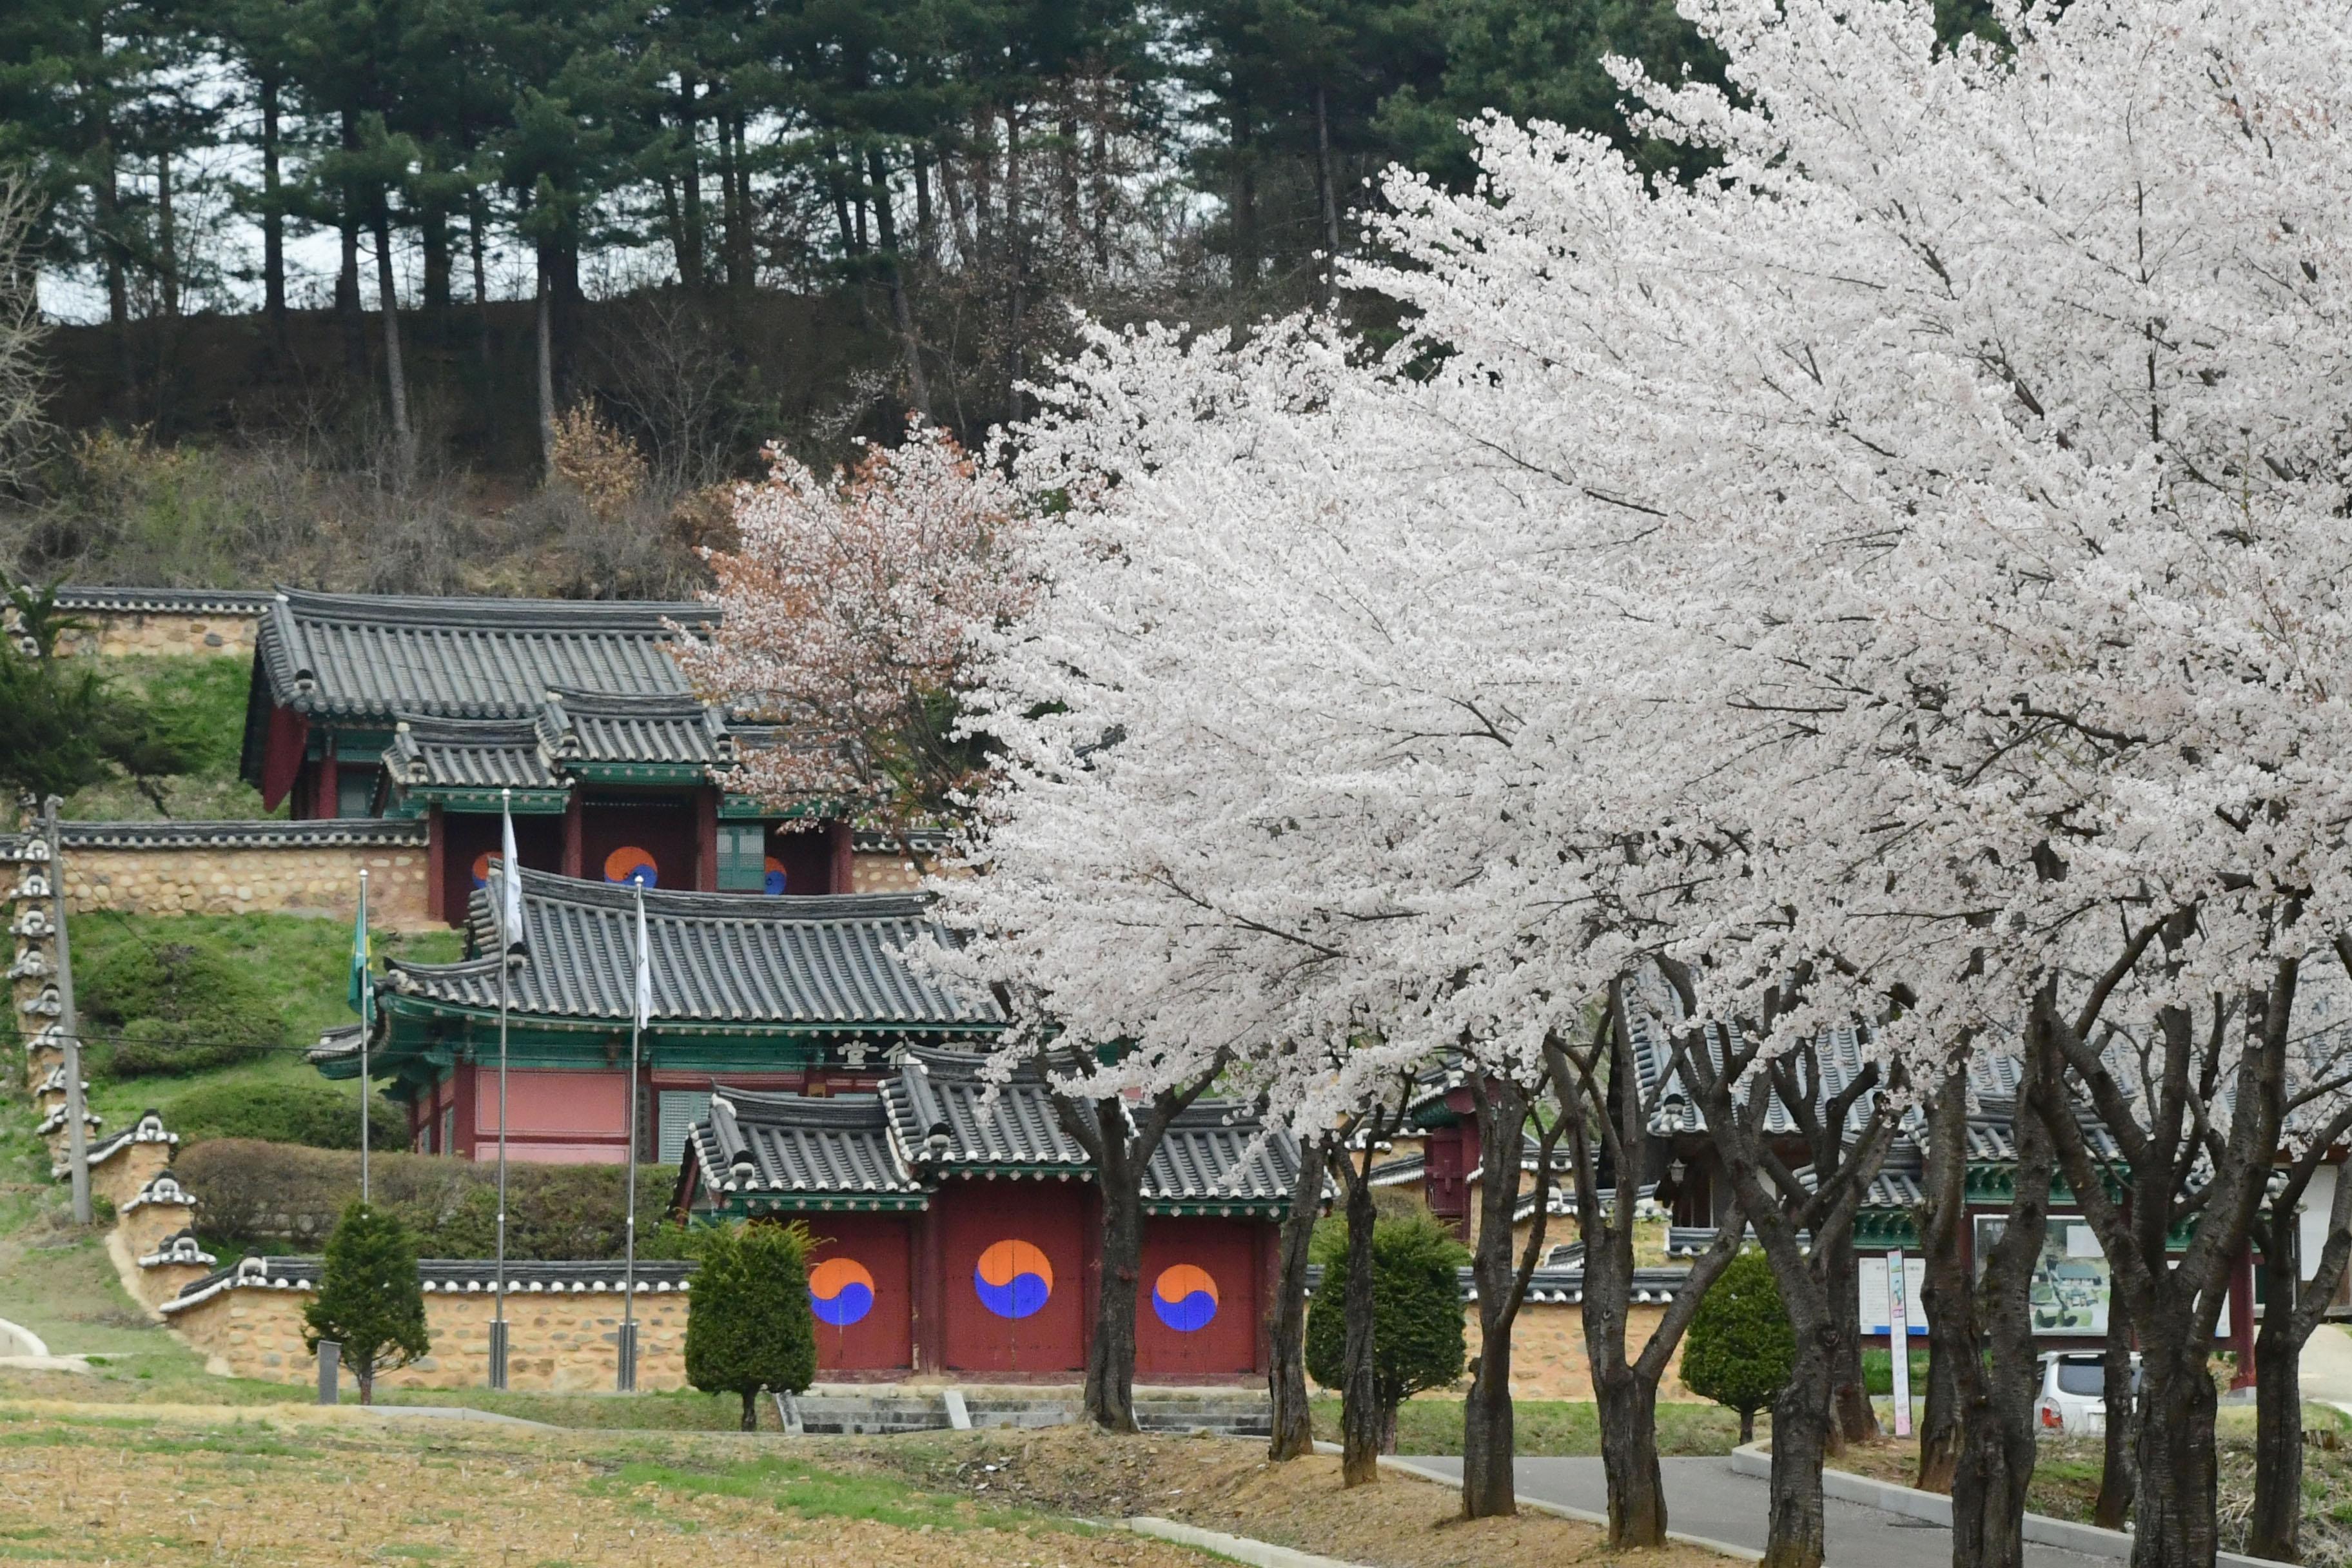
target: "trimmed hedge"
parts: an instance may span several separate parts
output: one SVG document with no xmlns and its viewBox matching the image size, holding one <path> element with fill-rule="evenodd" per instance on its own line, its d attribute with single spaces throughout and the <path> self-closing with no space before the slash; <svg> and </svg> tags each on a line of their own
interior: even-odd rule
<svg viewBox="0 0 2352 1568">
<path fill-rule="evenodd" d="M 315 1251 L 360 1190 L 358 1152 L 224 1137 L 185 1150 L 174 1162 L 176 1173 L 201 1202 L 200 1233 L 249 1251 L 289 1241 L 299 1251 Z M 520 1260 L 607 1258 L 622 1257 L 625 1237 L 624 1169 L 616 1165 L 509 1164 L 508 1257 Z M 440 1156 L 399 1152 L 372 1155 L 371 1194 L 376 1205 L 396 1214 L 417 1238 L 422 1257 L 487 1258 L 496 1251 L 496 1167 Z M 684 1257 L 688 1236 L 681 1227 L 662 1223 L 677 1173 L 673 1167 L 649 1166 L 638 1173 L 639 1257 L 660 1258 Z"/>
<path fill-rule="evenodd" d="M 236 1063 L 285 1044 L 285 1031 L 260 984 L 214 941 L 150 941 L 112 940 L 84 962 L 77 951 L 77 1003 L 93 1039 L 89 1059 L 92 1075 L 116 1079 L 191 1073 Z"/>
<path fill-rule="evenodd" d="M 222 1138 L 257 1140 L 328 1150 L 358 1150 L 360 1140 L 360 1112 L 357 1094 L 322 1083 L 253 1083 L 222 1082 L 194 1089 L 170 1100 L 163 1109 L 166 1125 L 181 1136 L 184 1147 Z M 370 1109 L 369 1138 L 372 1150 L 399 1152 L 406 1149 L 406 1118 L 403 1109 L 379 1095 Z"/>
</svg>

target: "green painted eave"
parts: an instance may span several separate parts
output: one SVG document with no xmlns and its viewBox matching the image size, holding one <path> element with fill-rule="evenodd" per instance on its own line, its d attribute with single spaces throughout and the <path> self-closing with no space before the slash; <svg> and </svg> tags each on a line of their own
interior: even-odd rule
<svg viewBox="0 0 2352 1568">
<path fill-rule="evenodd" d="M 929 1193 L 838 1194 L 779 1193 L 754 1194 L 725 1194 L 725 1202 L 709 1212 L 710 1217 L 748 1218 L 759 1215 L 777 1213 L 919 1213 L 929 1206 Z"/>
<path fill-rule="evenodd" d="M 465 788 L 412 785 L 402 792 L 408 799 L 442 806 L 446 812 L 489 814 L 499 812 L 508 799 L 499 788 Z M 511 792 L 511 810 L 514 815 L 562 815 L 567 810 L 570 798 L 569 789 L 523 789 Z"/>
<path fill-rule="evenodd" d="M 722 796 L 719 813 L 720 818 L 791 820 L 812 819 L 829 820 L 846 816 L 850 813 L 845 804 L 832 800 L 811 799 L 781 805 L 747 795 L 730 793 Z"/>
<path fill-rule="evenodd" d="M 571 762 L 562 764 L 562 771 L 570 776 L 585 783 L 604 784 L 642 784 L 657 783 L 698 784 L 708 782 L 709 769 L 702 763 L 630 763 Z"/>
</svg>

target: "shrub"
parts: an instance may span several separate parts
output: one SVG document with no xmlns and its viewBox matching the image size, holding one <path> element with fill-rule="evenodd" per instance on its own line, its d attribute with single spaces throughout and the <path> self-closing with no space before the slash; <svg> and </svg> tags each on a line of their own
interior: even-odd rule
<svg viewBox="0 0 2352 1568">
<path fill-rule="evenodd" d="M 194 1072 L 238 1061 L 284 1044 L 284 1030 L 255 977 L 212 942 L 151 942 L 135 940 L 109 942 L 85 963 L 77 956 L 77 1001 L 86 1026 L 97 1039 L 90 1053 L 92 1071 L 114 1079 Z"/>
<path fill-rule="evenodd" d="M 1688 1327 L 1681 1366 L 1681 1380 L 1690 1391 L 1736 1410 L 1740 1417 L 1742 1444 L 1753 1442 L 1755 1412 L 1769 1405 L 1789 1381 L 1795 1353 L 1794 1334 L 1769 1263 L 1761 1252 L 1750 1248 L 1735 1258 L 1710 1289 Z"/>
<path fill-rule="evenodd" d="M 803 1391 L 814 1378 L 815 1338 L 806 1278 L 807 1231 L 802 1226 L 762 1223 L 718 1226 L 699 1237 L 699 1265 L 689 1297 L 684 1352 L 688 1380 L 707 1394 L 737 1393 L 741 1399 L 741 1429 L 756 1430 L 756 1394 L 767 1389 Z"/>
<path fill-rule="evenodd" d="M 1385 1447 L 1393 1434 L 1397 1407 L 1414 1393 L 1452 1384 L 1465 1370 L 1466 1349 L 1457 1271 L 1470 1256 L 1450 1229 L 1423 1211 L 1379 1217 L 1373 1229 L 1375 1377 Z M 1333 1389 L 1344 1384 L 1346 1334 L 1344 1302 L 1349 1275 L 1344 1219 L 1333 1218 L 1318 1224 L 1311 1252 L 1324 1268 L 1310 1307 L 1306 1339 L 1307 1371 L 1319 1383 Z"/>
<path fill-rule="evenodd" d="M 257 1250 L 283 1241 L 302 1251 L 316 1247 L 359 1191 L 358 1153 L 232 1138 L 216 1138 L 186 1150 L 174 1160 L 175 1171 L 204 1203 L 204 1231 L 233 1245 Z M 509 1165 L 508 1257 L 520 1261 L 620 1258 L 625 1247 L 625 1168 L 609 1165 Z M 395 1152 L 373 1157 L 372 1194 L 377 1205 L 398 1216 L 413 1232 L 425 1257 L 477 1258 L 493 1255 L 496 1232 L 495 1166 L 441 1156 Z M 667 1209 L 676 1179 L 676 1168 L 656 1165 L 639 1170 L 638 1205 L 642 1258 L 686 1256 L 675 1227 L 656 1225 Z"/>
<path fill-rule="evenodd" d="M 208 1084 L 179 1095 L 164 1107 L 164 1121 L 187 1148 L 203 1141 L 224 1138 L 249 1139 L 331 1150 L 357 1150 L 360 1137 L 359 1102 L 355 1093 L 324 1083 L 224 1083 Z M 405 1113 L 399 1106 L 379 1095 L 370 1108 L 369 1143 L 374 1151 L 404 1152 L 407 1142 Z"/>
<path fill-rule="evenodd" d="M 361 1405 L 371 1405 L 373 1377 L 423 1359 L 430 1348 L 415 1242 L 397 1217 L 356 1201 L 347 1208 L 326 1244 L 319 1294 L 305 1309 L 305 1347 L 315 1353 L 321 1340 L 337 1341 L 358 1382 Z"/>
</svg>

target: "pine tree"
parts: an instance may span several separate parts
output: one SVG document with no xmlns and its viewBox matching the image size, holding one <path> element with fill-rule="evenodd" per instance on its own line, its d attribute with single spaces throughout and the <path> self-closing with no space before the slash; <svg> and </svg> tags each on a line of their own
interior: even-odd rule
<svg viewBox="0 0 2352 1568">
<path fill-rule="evenodd" d="M 1693 1392 L 1736 1410 L 1741 1419 L 1740 1443 L 1753 1442 L 1755 1412 L 1769 1405 L 1789 1381 L 1795 1355 L 1794 1334 L 1769 1264 L 1761 1251 L 1751 1248 L 1734 1260 L 1708 1292 L 1689 1327 L 1681 1366 L 1681 1381 Z"/>
<path fill-rule="evenodd" d="M 756 1430 L 756 1395 L 763 1390 L 802 1391 L 813 1381 L 815 1369 L 815 1337 L 806 1277 L 807 1232 L 800 1226 L 734 1225 L 706 1233 L 695 1249 L 700 1263 L 691 1284 L 685 1354 L 688 1380 L 705 1393 L 734 1392 L 741 1397 L 741 1429 Z"/>
<path fill-rule="evenodd" d="M 347 1208 L 327 1241 L 320 1294 L 305 1310 L 305 1347 L 314 1353 L 321 1341 L 336 1341 L 356 1378 L 362 1405 L 371 1404 L 374 1377 L 415 1363 L 428 1353 L 430 1346 L 414 1238 L 396 1215 L 356 1201 Z"/>
<path fill-rule="evenodd" d="M 1458 1270 L 1470 1256 L 1448 1227 L 1423 1212 L 1402 1216 L 1384 1215 L 1374 1226 L 1372 1240 L 1376 1394 L 1381 1414 L 1382 1451 L 1393 1451 L 1397 1409 L 1412 1394 L 1451 1384 L 1463 1375 L 1467 1357 Z M 1339 1387 L 1345 1379 L 1346 1327 L 1343 1310 L 1348 1275 L 1344 1225 L 1326 1221 L 1314 1244 L 1313 1254 L 1324 1268 L 1310 1308 L 1307 1330 L 1307 1354 L 1309 1374 L 1326 1387 Z"/>
</svg>

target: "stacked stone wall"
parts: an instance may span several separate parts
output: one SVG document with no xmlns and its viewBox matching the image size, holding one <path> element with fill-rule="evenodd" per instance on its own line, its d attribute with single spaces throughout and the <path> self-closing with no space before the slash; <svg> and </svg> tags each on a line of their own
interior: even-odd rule
<svg viewBox="0 0 2352 1568">
<path fill-rule="evenodd" d="M 145 848 L 68 847 L 65 884 L 72 907 L 147 914 L 233 914 L 272 910 L 352 918 L 355 911 L 358 871 L 370 871 L 370 921 L 383 928 L 403 930 L 443 929 L 427 907 L 427 854 L 424 846 L 181 847 L 163 845 Z"/>
<path fill-rule="evenodd" d="M 250 658 L 255 650 L 259 622 L 258 614 L 148 612 L 75 609 L 74 617 L 88 624 L 88 629 L 65 632 L 58 638 L 56 650 L 59 657 L 194 657 Z"/>
<path fill-rule="evenodd" d="M 622 1299 L 618 1290 L 548 1293 L 509 1291 L 509 1388 L 534 1392 L 608 1392 L 614 1386 Z M 303 1344 L 303 1310 L 313 1298 L 310 1290 L 250 1288 L 227 1289 L 171 1314 L 172 1324 L 218 1373 L 302 1384 L 315 1378 L 315 1359 Z M 388 1386 L 446 1389 L 487 1387 L 488 1331 L 495 1307 L 489 1293 L 425 1296 L 431 1353 L 417 1363 L 380 1379 Z M 638 1296 L 638 1388 L 648 1393 L 686 1387 L 683 1351 L 688 1296 L 673 1291 Z"/>
</svg>

